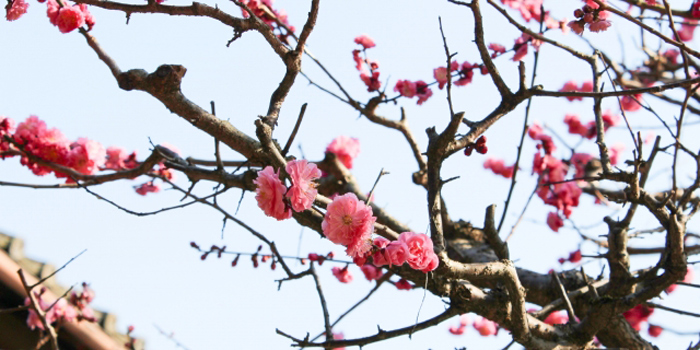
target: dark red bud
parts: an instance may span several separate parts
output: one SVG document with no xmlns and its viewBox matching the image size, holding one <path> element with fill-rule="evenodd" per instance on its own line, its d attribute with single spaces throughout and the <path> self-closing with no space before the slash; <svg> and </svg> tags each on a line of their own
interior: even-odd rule
<svg viewBox="0 0 700 350">
<path fill-rule="evenodd" d="M 574 16 L 577 18 L 579 18 L 583 17 L 584 13 L 582 9 L 576 9 L 574 12 Z"/>
<path fill-rule="evenodd" d="M 231 266 L 234 267 L 237 265 L 240 255 L 237 255 L 235 259 L 232 262 Z"/>
<path fill-rule="evenodd" d="M 206 260 L 207 257 L 209 253 L 207 253 L 209 252 L 205 253 L 201 256 L 201 260 Z"/>
<path fill-rule="evenodd" d="M 191 243 L 190 241 L 190 246 L 193 248 L 197 249 L 201 249 L 200 248 L 193 240 Z"/>
</svg>

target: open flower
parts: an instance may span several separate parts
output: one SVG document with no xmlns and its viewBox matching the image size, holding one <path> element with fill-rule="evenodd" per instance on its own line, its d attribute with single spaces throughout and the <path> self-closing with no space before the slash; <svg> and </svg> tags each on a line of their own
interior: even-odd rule
<svg viewBox="0 0 700 350">
<path fill-rule="evenodd" d="M 309 163 L 305 160 L 295 160 L 288 162 L 286 170 L 290 176 L 292 181 L 292 186 L 287 193 L 286 196 L 290 198 L 291 206 L 294 211 L 300 212 L 310 208 L 318 192 L 313 181 L 321 176 L 321 172 L 314 163 Z"/>
<path fill-rule="evenodd" d="M 327 211 L 322 224 L 322 229 L 325 236 L 333 242 L 347 247 L 346 253 L 351 257 L 362 256 L 371 249 L 371 237 L 376 219 L 372 214 L 372 209 L 361 201 L 352 193 L 348 193 L 337 197 L 327 207 Z"/>
<path fill-rule="evenodd" d="M 256 192 L 256 198 L 258 205 L 264 212 L 268 216 L 274 217 L 279 221 L 290 218 L 292 214 L 291 208 L 287 208 L 283 200 L 287 188 L 284 186 L 279 178 L 279 169 L 276 173 L 271 166 L 267 166 L 263 170 L 258 172 L 258 176 L 253 182 L 257 185 Z"/>
</svg>

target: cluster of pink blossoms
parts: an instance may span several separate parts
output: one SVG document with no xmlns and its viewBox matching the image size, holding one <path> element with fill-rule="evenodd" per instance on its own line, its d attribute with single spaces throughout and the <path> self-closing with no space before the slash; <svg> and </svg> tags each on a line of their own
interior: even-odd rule
<svg viewBox="0 0 700 350">
<path fill-rule="evenodd" d="M 354 42 L 362 47 L 362 50 L 358 49 L 353 50 L 352 52 L 355 63 L 355 67 L 360 73 L 360 77 L 367 87 L 368 92 L 378 91 L 381 86 L 379 79 L 380 72 L 378 70 L 379 64 L 377 61 L 367 58 L 366 50 L 376 46 L 373 40 L 368 35 L 362 35 L 355 38 Z M 360 53 L 364 55 L 364 57 L 360 57 Z"/>
<path fill-rule="evenodd" d="M 79 294 L 73 291 L 69 301 L 61 297 L 55 304 L 45 301 L 41 296 L 47 291 L 43 287 L 40 292 L 33 292 L 40 308 L 45 312 L 45 318 L 48 324 L 52 324 L 58 322 L 69 322 L 85 320 L 91 322 L 97 322 L 93 311 L 88 305 L 94 298 L 94 292 L 90 289 L 86 283 L 83 283 L 83 291 Z M 32 330 L 38 328 L 44 331 L 44 325 L 34 309 L 30 307 L 27 322 L 28 327 Z M 26 297 L 23 305 L 27 306 L 31 305 L 30 297 Z"/>
<path fill-rule="evenodd" d="M 482 64 L 472 64 L 466 61 L 461 64 L 454 61 L 450 64 L 449 71 L 447 67 L 439 67 L 433 70 L 433 75 L 438 83 L 438 88 L 442 90 L 447 83 L 447 75 L 452 75 L 452 71 L 457 73 L 453 78 L 458 78 L 452 82 L 456 86 L 464 86 L 472 82 L 474 74 L 473 70 L 478 68 L 482 75 L 488 74 L 487 68 Z"/>
<path fill-rule="evenodd" d="M 349 271 L 349 265 L 347 265 L 343 268 L 335 267 L 332 268 L 332 272 L 335 277 L 342 283 L 348 283 L 352 282 L 353 278 Z"/>
<path fill-rule="evenodd" d="M 372 255 L 373 262 L 375 266 L 393 265 L 398 266 L 408 263 L 411 268 L 425 272 L 433 271 L 438 267 L 439 263 L 438 256 L 434 253 L 432 240 L 425 234 L 410 232 L 404 232 L 400 234 L 398 239 L 394 241 L 390 241 L 382 237 L 375 238 L 373 244 L 376 251 Z"/>
<path fill-rule="evenodd" d="M 19 124 L 11 137 L 21 146 L 23 151 L 46 161 L 65 166 L 87 175 L 94 174 L 105 162 L 106 155 L 103 146 L 97 142 L 83 138 L 73 141 L 68 140 L 59 129 L 48 129 L 45 123 L 35 116 L 30 116 L 27 120 Z M 54 172 L 51 168 L 39 164 L 23 156 L 20 163 L 30 168 L 35 175 L 42 176 Z M 64 179 L 67 175 L 55 172 L 56 177 Z M 9 127 L 0 132 L 8 136 L 10 131 Z M 10 120 L 6 125 L 13 125 Z M 7 143 L 2 148 L 8 148 Z M 72 178 L 67 180 L 71 182 Z"/>
<path fill-rule="evenodd" d="M 538 51 L 542 43 L 542 41 L 531 36 L 529 34 L 523 33 L 515 42 L 513 49 L 515 53 L 512 60 L 516 62 L 522 60 L 527 54 L 529 45 L 532 45 L 535 51 Z"/>
<path fill-rule="evenodd" d="M 60 4 L 55 0 L 47 0 L 47 15 L 51 24 L 58 27 L 58 28 L 61 33 L 68 33 L 84 25 L 88 25 L 88 31 L 92 29 L 95 24 L 95 20 L 85 4 L 71 5 L 64 1 Z"/>
<path fill-rule="evenodd" d="M 586 4 L 582 8 L 574 10 L 574 16 L 578 19 L 568 23 L 568 27 L 575 33 L 581 35 L 584 31 L 586 25 L 591 32 L 599 32 L 607 30 L 611 26 L 611 22 L 606 19 L 609 17 L 609 12 L 601 10 L 599 5 L 593 1 L 589 0 L 585 0 Z"/>
<path fill-rule="evenodd" d="M 289 25 L 287 14 L 285 10 L 275 10 L 273 7 L 273 0 L 245 0 L 241 2 L 248 7 L 252 12 L 273 30 L 279 30 L 278 38 L 282 41 L 286 43 L 288 37 L 291 33 L 285 30 L 280 26 L 278 25 L 278 21 L 285 26 L 292 32 L 294 32 L 296 27 Z M 250 15 L 246 10 L 242 8 L 242 14 L 244 18 L 248 18 Z M 165 0 L 155 0 L 159 3 L 163 2 Z"/>
<path fill-rule="evenodd" d="M 118 147 L 109 147 L 106 151 L 100 143 L 84 138 L 73 141 L 68 140 L 61 131 L 55 128 L 49 129 L 44 121 L 35 116 L 31 116 L 14 128 L 14 121 L 9 118 L 0 117 L 0 159 L 15 156 L 11 149 L 17 150 L 5 138 L 10 138 L 18 144 L 23 152 L 48 162 L 67 167 L 86 175 L 94 175 L 97 171 L 110 170 L 120 171 L 132 169 L 138 167 L 141 163 L 136 160 L 136 152 L 128 153 L 123 149 Z M 27 156 L 22 156 L 20 163 L 28 167 L 35 175 L 43 176 L 53 172 L 57 178 L 67 178 L 66 182 L 70 183 L 74 181 L 65 174 L 55 171 L 51 168 L 40 164 L 34 161 Z M 134 187 L 137 193 L 142 195 L 159 192 L 160 188 L 152 180 Z M 151 174 L 169 180 L 174 180 L 174 173 L 161 162 Z M 167 147 L 171 149 L 176 149 L 172 146 Z"/>
<path fill-rule="evenodd" d="M 533 165 L 533 172 L 538 174 L 540 186 L 537 191 L 537 195 L 543 200 L 545 204 L 553 206 L 567 218 L 571 215 L 573 207 L 578 206 L 580 196 L 583 192 L 575 182 L 562 182 L 564 181 L 569 169 L 568 165 L 562 161 L 552 156 L 555 147 L 551 137 L 545 134 L 539 125 L 535 124 L 528 129 L 528 134 L 532 139 L 543 142 L 537 146 L 544 151 L 544 156 L 539 152 L 535 154 Z M 548 224 L 556 233 L 563 224 L 563 220 L 558 213 L 549 213 L 547 219 Z"/>
<path fill-rule="evenodd" d="M 290 176 L 293 185 L 288 189 L 282 182 L 279 177 L 279 168 L 276 172 L 270 165 L 258 172 L 258 177 L 253 181 L 256 185 L 256 198 L 258 205 L 264 212 L 268 216 L 281 220 L 287 219 L 292 216 L 292 210 L 299 212 L 311 208 L 313 201 L 317 194 L 317 190 L 313 181 L 317 179 L 321 176 L 321 172 L 314 163 L 309 163 L 305 160 L 292 160 L 286 165 L 285 169 Z M 289 198 L 290 204 L 285 203 L 285 197 Z"/>
</svg>

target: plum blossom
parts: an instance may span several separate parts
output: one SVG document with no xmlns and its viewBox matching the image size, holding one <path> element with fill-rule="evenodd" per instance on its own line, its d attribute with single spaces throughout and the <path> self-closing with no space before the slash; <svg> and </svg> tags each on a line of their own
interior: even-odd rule
<svg viewBox="0 0 700 350">
<path fill-rule="evenodd" d="M 5 141 L 5 136 L 11 137 L 11 136 L 15 131 L 15 122 L 11 119 L 7 117 L 0 116 L 0 153 L 5 152 L 9 150 L 9 142 Z M 0 159 L 5 159 L 3 158 L 7 156 L 3 156 Z"/>
<path fill-rule="evenodd" d="M 361 270 L 368 281 L 377 280 L 383 276 L 383 274 L 382 269 L 374 266 L 370 264 L 366 264 L 362 266 L 361 265 Z"/>
<path fill-rule="evenodd" d="M 13 0 L 10 7 L 6 7 L 6 19 L 9 21 L 13 21 L 18 19 L 27 12 L 29 5 L 25 0 Z"/>
<path fill-rule="evenodd" d="M 499 159 L 492 158 L 488 158 L 483 164 L 483 168 L 492 170 L 494 174 L 500 175 L 506 178 L 512 178 L 514 171 L 514 165 L 509 166 L 505 166 L 504 161 Z"/>
<path fill-rule="evenodd" d="M 416 94 L 416 83 L 412 82 L 408 80 L 398 80 L 394 88 L 394 91 L 399 93 L 400 95 L 405 97 L 410 98 L 414 97 Z"/>
<path fill-rule="evenodd" d="M 474 328 L 478 331 L 481 336 L 487 336 L 496 334 L 498 330 L 498 325 L 494 322 L 482 317 L 476 319 L 473 324 Z"/>
<path fill-rule="evenodd" d="M 542 143 L 537 145 L 538 149 L 542 148 L 547 155 L 552 154 L 556 150 L 556 146 L 555 146 L 552 138 L 548 135 L 544 134 L 543 128 L 539 124 L 535 123 L 528 127 L 528 136 L 536 141 L 541 141 Z"/>
<path fill-rule="evenodd" d="M 394 284 L 398 290 L 412 290 L 413 288 L 413 287 L 410 282 L 402 278 Z"/>
<path fill-rule="evenodd" d="M 679 36 L 682 41 L 687 42 L 692 41 L 694 36 L 694 30 L 696 29 L 698 20 L 690 19 L 692 20 L 684 21 L 681 25 L 681 27 L 678 33 Z M 700 5 L 700 2 L 695 3 Z"/>
<path fill-rule="evenodd" d="M 434 270 L 438 267 L 439 261 L 433 249 L 433 244 L 431 239 L 427 235 L 413 232 L 404 232 L 399 235 L 399 240 L 406 244 L 408 248 L 408 256 L 406 260 L 411 268 L 424 272 L 428 272 Z"/>
<path fill-rule="evenodd" d="M 153 183 L 153 181 L 149 181 L 138 186 L 135 186 L 135 192 L 143 196 L 147 195 L 149 193 L 158 193 L 160 190 L 160 186 L 156 184 Z"/>
<path fill-rule="evenodd" d="M 352 193 L 348 193 L 335 198 L 327 207 L 327 211 L 322 224 L 322 229 L 324 234 L 330 241 L 347 247 L 346 252 L 350 257 L 362 256 L 368 252 L 371 248 L 371 237 L 376 219 L 372 214 L 372 209 L 361 201 Z"/>
<path fill-rule="evenodd" d="M 279 221 L 292 217 L 292 210 L 286 206 L 283 199 L 287 189 L 279 178 L 279 170 L 275 171 L 271 166 L 266 166 L 264 169 L 258 172 L 258 177 L 252 182 L 257 185 L 256 192 L 256 198 L 258 205 L 264 212 L 268 216 L 276 218 Z"/>
<path fill-rule="evenodd" d="M 641 104 L 637 101 L 640 101 L 642 97 L 642 94 L 636 94 L 632 96 L 628 95 L 623 96 L 620 100 L 620 105 L 623 110 L 631 112 L 636 111 L 642 108 Z"/>
<path fill-rule="evenodd" d="M 299 212 L 309 209 L 312 205 L 315 198 L 318 192 L 313 181 L 321 176 L 321 172 L 316 165 L 305 160 L 291 160 L 286 166 L 286 170 L 292 181 L 292 185 L 286 195 L 290 199 L 291 205 L 293 210 Z"/>
<path fill-rule="evenodd" d="M 277 20 L 287 27 L 291 32 L 295 32 L 295 26 L 290 25 L 286 11 L 273 9 L 273 0 L 243 0 L 242 3 L 246 5 L 252 12 L 273 30 L 277 29 L 281 33 L 277 35 L 281 41 L 286 42 L 288 37 L 291 33 L 286 31 L 283 32 L 283 28 L 277 24 Z M 244 18 L 250 17 L 248 11 L 241 7 L 242 14 Z M 159 3 L 163 2 L 165 0 L 155 0 Z"/>
<path fill-rule="evenodd" d="M 106 160 L 102 170 L 108 169 L 115 170 L 133 169 L 139 165 L 138 161 L 136 159 L 136 152 L 131 152 L 133 153 L 127 155 L 126 151 L 119 147 L 110 146 L 106 151 Z"/>
<path fill-rule="evenodd" d="M 368 36 L 364 34 L 359 36 L 354 39 L 354 42 L 360 45 L 365 49 L 367 49 L 372 48 L 376 46 L 373 40 Z"/>
<path fill-rule="evenodd" d="M 545 318 L 544 323 L 552 325 L 559 324 L 564 324 L 568 322 L 569 320 L 567 313 L 564 311 L 556 311 L 551 313 Z"/>
<path fill-rule="evenodd" d="M 433 92 L 432 91 L 429 87 L 424 81 L 416 81 L 416 95 L 418 98 L 417 104 L 420 105 L 432 96 Z M 457 84 L 457 82 L 454 83 Z"/>
<path fill-rule="evenodd" d="M 550 212 L 547 217 L 547 224 L 553 232 L 558 232 L 559 228 L 563 227 L 564 226 L 564 222 L 562 218 L 555 212 Z"/>
<path fill-rule="evenodd" d="M 352 169 L 353 165 L 353 160 L 359 155 L 360 151 L 360 145 L 359 140 L 355 138 L 351 138 L 343 135 L 338 137 L 331 142 L 326 148 L 326 152 L 334 153 L 340 162 L 348 169 Z"/>
<path fill-rule="evenodd" d="M 342 283 L 350 283 L 353 279 L 353 275 L 349 272 L 348 265 L 343 268 L 335 267 L 332 268 L 332 272 L 335 277 Z"/>
<path fill-rule="evenodd" d="M 450 75 L 452 71 L 455 71 L 459 69 L 459 64 L 453 60 L 450 65 L 449 72 L 447 67 L 439 67 L 434 69 L 433 73 L 434 77 L 438 83 L 438 88 L 443 89 L 446 84 L 448 79 L 448 75 Z"/>
<path fill-rule="evenodd" d="M 648 319 L 655 310 L 642 304 L 639 304 L 633 308 L 628 310 L 623 313 L 623 316 L 628 322 L 636 331 L 640 331 L 642 323 L 647 322 Z"/>
<path fill-rule="evenodd" d="M 650 324 L 648 329 L 648 333 L 650 336 L 655 338 L 660 336 L 663 331 L 663 328 L 660 326 L 656 325 L 652 325 Z"/>
<path fill-rule="evenodd" d="M 375 266 L 393 265 L 400 266 L 404 264 L 409 257 L 410 253 L 408 245 L 400 239 L 389 243 L 385 243 L 386 239 L 378 244 L 377 239 L 375 239 L 374 245 L 380 249 L 373 254 L 373 261 Z"/>
<path fill-rule="evenodd" d="M 367 91 L 369 92 L 378 91 L 381 86 L 381 81 L 380 83 L 379 78 L 380 72 L 376 71 L 375 71 L 370 74 L 364 73 L 363 72 L 360 76 L 361 80 L 364 82 L 367 87 Z"/>
</svg>

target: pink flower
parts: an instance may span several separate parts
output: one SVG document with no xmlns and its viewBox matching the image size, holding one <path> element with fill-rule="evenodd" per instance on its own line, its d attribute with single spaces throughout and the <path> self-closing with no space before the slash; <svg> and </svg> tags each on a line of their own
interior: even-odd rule
<svg viewBox="0 0 700 350">
<path fill-rule="evenodd" d="M 56 0 L 48 0 L 47 5 L 47 15 L 51 24 L 56 25 L 57 25 L 58 11 L 59 13 L 60 7 L 61 8 Z"/>
<path fill-rule="evenodd" d="M 642 99 L 642 94 L 636 94 L 632 96 L 628 95 L 623 96 L 620 101 L 621 106 L 623 110 L 631 112 L 636 111 L 642 108 L 641 104 L 638 101 Z"/>
<path fill-rule="evenodd" d="M 458 327 L 453 326 L 449 328 L 449 332 L 454 335 L 462 335 L 466 329 L 466 327 L 462 326 L 456 326 Z"/>
<path fill-rule="evenodd" d="M 332 270 L 333 275 L 342 283 L 349 283 L 353 280 L 353 276 L 351 275 L 349 271 L 348 266 L 347 266 L 343 268 L 342 269 L 338 267 L 333 267 Z"/>
<path fill-rule="evenodd" d="M 316 184 L 313 181 L 321 176 L 321 172 L 314 163 L 309 163 L 305 160 L 292 160 L 286 166 L 286 171 L 290 176 L 292 181 L 292 185 L 286 195 L 290 200 L 293 211 L 300 212 L 310 208 L 318 192 L 316 188 Z"/>
<path fill-rule="evenodd" d="M 606 20 L 599 20 L 597 21 L 589 24 L 589 30 L 592 32 L 598 32 L 605 31 L 611 26 L 611 22 L 610 22 Z M 605 11 L 604 11 L 600 13 L 605 13 Z"/>
<path fill-rule="evenodd" d="M 353 165 L 353 160 L 359 155 L 360 151 L 360 145 L 359 140 L 355 138 L 351 138 L 347 136 L 339 136 L 330 143 L 326 148 L 326 152 L 334 153 L 341 163 L 348 169 L 352 169 Z"/>
<path fill-rule="evenodd" d="M 78 140 L 70 145 L 70 150 L 67 161 L 68 165 L 79 172 L 88 175 L 94 174 L 99 168 L 105 164 L 106 156 L 106 152 L 104 148 L 100 143 L 84 138 L 79 138 Z"/>
<path fill-rule="evenodd" d="M 90 13 L 86 4 L 80 4 L 78 5 L 83 14 L 85 18 L 85 23 L 88 27 L 88 31 L 92 30 L 95 24 L 95 20 L 94 16 Z M 159 0 L 161 1 L 155 0 L 159 3 L 163 2 L 165 0 Z"/>
<path fill-rule="evenodd" d="M 526 44 L 519 44 L 521 45 L 516 45 L 517 49 L 515 50 L 515 54 L 511 60 L 516 62 L 521 60 L 527 55 L 528 51 L 528 45 Z"/>
<path fill-rule="evenodd" d="M 406 80 L 399 80 L 396 84 L 394 90 L 394 91 L 399 93 L 400 95 L 405 97 L 410 98 L 414 97 L 416 94 L 416 83 Z"/>
<path fill-rule="evenodd" d="M 420 105 L 432 96 L 433 92 L 432 91 L 427 84 L 423 81 L 417 81 L 415 82 L 416 86 L 416 95 L 418 98 L 417 104 Z"/>
<path fill-rule="evenodd" d="M 563 219 L 555 212 L 550 212 L 547 217 L 547 224 L 554 232 L 558 232 L 559 228 L 563 227 L 564 225 Z"/>
<path fill-rule="evenodd" d="M 447 67 L 441 67 L 434 69 L 433 73 L 435 78 L 438 83 L 438 88 L 442 90 L 447 83 L 448 76 L 452 71 L 456 71 L 459 67 L 458 63 L 452 60 L 451 66 L 449 72 Z"/>
<path fill-rule="evenodd" d="M 292 217 L 292 210 L 286 206 L 283 200 L 286 190 L 287 190 L 279 178 L 279 169 L 276 173 L 271 166 L 267 166 L 262 170 L 258 172 L 258 177 L 253 181 L 256 185 L 256 198 L 258 205 L 264 212 L 268 216 L 276 218 L 279 221 Z"/>
<path fill-rule="evenodd" d="M 648 319 L 654 311 L 653 309 L 641 304 L 639 304 L 633 308 L 624 312 L 623 315 L 628 322 L 635 330 L 640 331 L 641 329 L 641 325 L 643 322 L 647 322 Z"/>
<path fill-rule="evenodd" d="M 493 58 L 501 54 L 503 54 L 506 52 L 506 48 L 502 45 L 495 43 L 491 43 L 488 45 L 488 49 L 492 50 L 493 52 L 491 56 Z"/>
<path fill-rule="evenodd" d="M 551 325 L 560 324 L 564 324 L 568 322 L 569 320 L 568 316 L 565 311 L 556 311 L 551 313 L 550 313 L 544 321 L 544 323 Z"/>
<path fill-rule="evenodd" d="M 106 149 L 106 161 L 102 170 L 106 169 L 117 170 L 132 169 L 138 166 L 139 164 L 136 160 L 136 152 L 132 152 L 131 154 L 127 155 L 125 150 L 121 148 L 112 146 Z"/>
<path fill-rule="evenodd" d="M 341 332 L 337 333 L 333 333 L 333 339 L 336 340 L 344 340 L 344 334 Z M 336 347 L 335 350 L 344 350 L 347 348 L 343 347 Z"/>
<path fill-rule="evenodd" d="M 361 269 L 365 277 L 368 281 L 377 280 L 382 277 L 383 273 L 381 268 L 376 267 L 370 264 L 366 264 L 361 267 Z"/>
<path fill-rule="evenodd" d="M 660 336 L 663 331 L 663 329 L 661 326 L 653 325 L 649 325 L 648 332 L 650 336 L 655 338 Z"/>
<path fill-rule="evenodd" d="M 374 71 L 371 76 L 363 72 L 360 76 L 361 80 L 364 82 L 367 87 L 367 91 L 370 92 L 374 91 L 378 91 L 381 86 L 381 83 L 378 78 L 380 74 L 378 71 Z"/>
<path fill-rule="evenodd" d="M 389 245 L 391 241 L 383 237 L 379 236 L 373 239 L 373 245 L 381 249 L 384 248 L 385 248 Z"/>
<path fill-rule="evenodd" d="M 584 24 L 581 20 L 577 20 L 575 21 L 571 21 L 566 25 L 576 34 L 581 35 L 584 31 Z"/>
<path fill-rule="evenodd" d="M 491 169 L 495 174 L 500 175 L 506 178 L 512 178 L 514 171 L 514 165 L 510 166 L 505 166 L 504 161 L 499 159 L 490 158 L 485 161 L 483 165 L 485 169 Z"/>
<path fill-rule="evenodd" d="M 410 256 L 410 251 L 408 245 L 404 241 L 400 240 L 393 241 L 385 248 L 385 252 L 389 265 L 393 265 L 400 266 L 406 262 Z"/>
<path fill-rule="evenodd" d="M 475 329 L 479 332 L 481 336 L 485 336 L 494 335 L 497 333 L 497 324 L 494 322 L 482 317 L 480 317 L 475 321 L 473 325 Z"/>
<path fill-rule="evenodd" d="M 322 224 L 322 229 L 325 236 L 333 242 L 347 247 L 346 253 L 352 257 L 363 255 L 371 249 L 371 237 L 376 219 L 372 214 L 372 209 L 361 201 L 352 193 L 348 193 L 334 199 L 327 207 L 327 211 Z"/>
<path fill-rule="evenodd" d="M 6 7 L 6 19 L 9 21 L 13 21 L 19 19 L 22 15 L 26 13 L 29 5 L 23 0 L 13 0 L 10 7 Z"/>
<path fill-rule="evenodd" d="M 61 33 L 68 33 L 76 29 L 85 24 L 85 17 L 82 11 L 79 6 L 76 5 L 72 6 L 65 6 L 59 9 L 57 18 L 56 23 Z"/>
<path fill-rule="evenodd" d="M 373 40 L 368 36 L 364 34 L 355 38 L 354 41 L 357 44 L 361 45 L 365 49 L 367 49 L 375 47 L 375 44 Z"/>
<path fill-rule="evenodd" d="M 678 32 L 678 34 L 681 40 L 685 42 L 692 41 L 694 36 L 694 31 L 696 27 L 697 20 L 689 20 L 688 23 L 684 22 L 681 24 L 681 28 Z"/>
<path fill-rule="evenodd" d="M 616 144 L 612 146 L 609 150 L 610 152 L 609 157 L 610 155 L 610 162 L 612 165 L 616 165 L 622 152 L 625 150 L 625 145 L 621 143 L 616 143 Z"/>
<path fill-rule="evenodd" d="M 544 131 L 540 125 L 535 123 L 528 127 L 528 136 L 534 140 L 543 142 L 541 147 L 545 150 L 545 154 L 551 154 L 557 149 L 551 137 L 545 134 L 544 135 Z"/>
<path fill-rule="evenodd" d="M 4 152 L 9 150 L 9 143 L 5 141 L 5 136 L 11 137 L 15 130 L 15 123 L 11 118 L 5 117 L 0 116 L 0 153 Z"/>
<path fill-rule="evenodd" d="M 353 56 L 353 60 L 354 60 L 356 65 L 355 68 L 359 71 L 363 73 L 366 73 L 366 71 L 363 71 L 363 64 L 362 64 L 364 61 L 360 56 L 361 51 L 359 50 L 353 50 L 352 52 Z"/>
<path fill-rule="evenodd" d="M 459 69 L 459 74 L 460 78 L 453 82 L 455 86 L 465 86 L 472 82 L 473 77 L 474 73 L 473 70 L 479 66 L 476 64 L 473 65 L 466 61 L 462 65 L 460 71 Z"/>
<path fill-rule="evenodd" d="M 409 290 L 413 289 L 413 286 L 406 280 L 402 278 L 397 282 L 396 281 L 395 285 L 398 290 Z"/>
<path fill-rule="evenodd" d="M 439 261 L 433 249 L 433 244 L 431 240 L 427 235 L 410 232 L 404 232 L 399 235 L 399 240 L 407 245 L 408 249 L 408 256 L 406 260 L 411 268 L 425 272 L 429 272 L 437 268 Z"/>
<path fill-rule="evenodd" d="M 564 84 L 564 86 L 558 91 L 563 92 L 575 92 L 579 91 L 578 86 L 575 81 L 569 81 Z M 578 100 L 580 101 L 584 98 L 576 96 L 566 96 L 565 98 L 570 101 Z"/>
<path fill-rule="evenodd" d="M 138 186 L 135 186 L 135 191 L 139 194 L 143 196 L 144 196 L 149 193 L 156 193 L 160 191 L 160 186 L 154 184 L 153 181 L 149 181 Z"/>
</svg>

